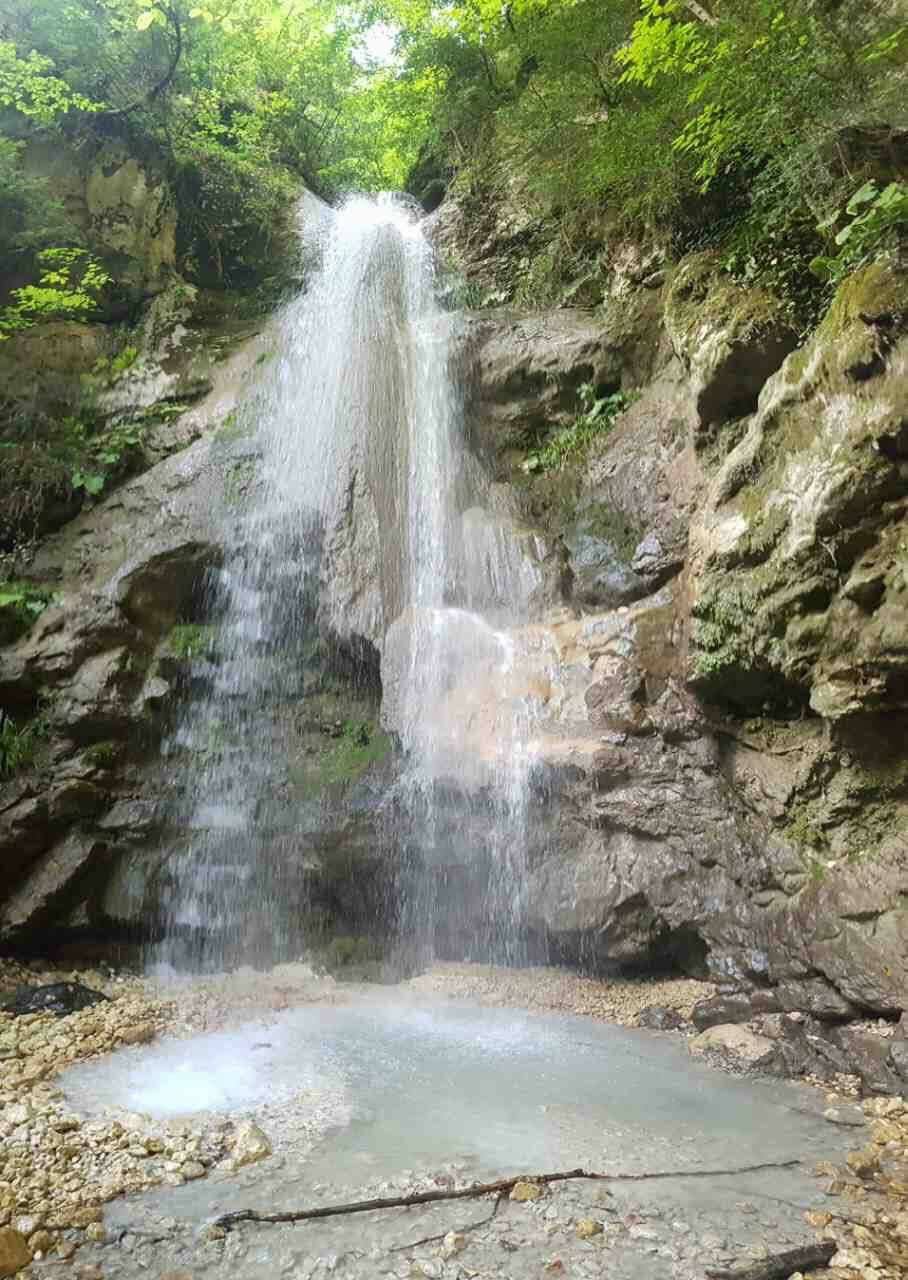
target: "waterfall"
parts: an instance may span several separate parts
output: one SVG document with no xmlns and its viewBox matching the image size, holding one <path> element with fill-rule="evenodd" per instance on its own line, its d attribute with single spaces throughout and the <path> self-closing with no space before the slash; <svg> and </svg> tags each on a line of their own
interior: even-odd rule
<svg viewBox="0 0 908 1280">
<path fill-rule="evenodd" d="M 282 311 L 274 325 L 274 346 L 240 412 L 241 444 L 231 449 L 222 524 L 225 562 L 209 583 L 207 610 L 216 621 L 217 660 L 197 668 L 199 692 L 188 695 L 165 751 L 188 763 L 171 805 L 171 826 L 184 834 L 165 864 L 166 938 L 156 957 L 172 963 L 211 967 L 299 954 L 305 949 L 300 910 L 318 861 L 300 814 L 288 802 L 279 781 L 293 750 L 294 717 L 306 703 L 311 655 L 325 638 L 339 654 L 370 654 L 383 688 L 382 721 L 401 749 L 402 767 L 383 804 L 382 842 L 392 914 L 403 951 L 424 959 L 458 916 L 457 948 L 514 962 L 521 959 L 532 700 L 520 677 L 520 648 L 514 629 L 537 574 L 493 512 L 488 479 L 464 447 L 464 393 L 452 366 L 453 319 L 436 302 L 435 263 L 418 215 L 396 197 L 353 198 L 335 212 L 309 197 L 302 208 L 303 242 L 321 261 L 307 288 Z"/>
</svg>

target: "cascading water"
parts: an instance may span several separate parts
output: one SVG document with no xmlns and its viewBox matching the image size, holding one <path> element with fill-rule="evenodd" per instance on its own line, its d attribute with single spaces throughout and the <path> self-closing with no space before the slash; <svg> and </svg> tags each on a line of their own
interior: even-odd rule
<svg viewBox="0 0 908 1280">
<path fill-rule="evenodd" d="M 335 213 L 310 198 L 303 207 L 304 240 L 321 248 L 321 265 L 309 288 L 287 307 L 276 323 L 277 348 L 241 413 L 248 440 L 232 457 L 228 491 L 243 500 L 223 512 L 224 565 L 211 583 L 210 612 L 217 617 L 217 662 L 206 670 L 201 693 L 189 697 L 169 745 L 173 753 L 187 748 L 190 761 L 174 817 L 191 834 L 168 862 L 168 929 L 160 958 L 185 965 L 187 938 L 196 940 L 187 961 L 207 967 L 301 953 L 300 909 L 314 861 L 300 814 L 289 812 L 279 781 L 293 751 L 294 713 L 305 702 L 309 661 L 320 634 L 381 655 L 382 720 L 403 747 L 403 772 L 384 804 L 386 853 L 402 946 L 422 956 L 432 951 L 443 915 L 458 912 L 458 876 L 483 884 L 478 901 L 460 902 L 462 948 L 514 962 L 520 960 L 531 704 L 516 677 L 516 641 L 500 627 L 516 620 L 535 575 L 481 505 L 489 486 L 463 445 L 463 399 L 451 368 L 452 320 L 436 304 L 433 257 L 417 216 L 393 197 L 351 200 Z M 353 560 L 360 589 L 338 597 L 339 565 Z"/>
</svg>

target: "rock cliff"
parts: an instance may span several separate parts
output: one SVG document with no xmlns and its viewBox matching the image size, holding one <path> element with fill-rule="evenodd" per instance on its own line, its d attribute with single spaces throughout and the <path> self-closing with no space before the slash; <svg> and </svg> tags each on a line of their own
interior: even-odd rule
<svg viewBox="0 0 908 1280">
<path fill-rule="evenodd" d="M 818 329 L 801 341 L 773 297 L 733 283 L 708 254 L 680 260 L 627 251 L 597 284 L 596 305 L 541 312 L 487 308 L 457 319 L 455 356 L 467 403 L 468 463 L 483 502 L 462 517 L 503 539 L 526 587 L 526 617 L 512 635 L 520 658 L 513 686 L 487 695 L 533 703 L 535 727 L 526 924 L 552 957 L 590 965 L 674 966 L 754 987 L 777 987 L 791 1006 L 833 1020 L 908 1010 L 908 703 L 908 543 L 908 271 L 897 262 L 874 264 L 844 282 Z M 172 628 L 205 622 L 199 581 L 219 556 L 216 514 L 255 461 L 224 424 L 267 339 L 257 338 L 208 368 L 208 391 L 179 422 L 181 448 L 42 543 L 27 571 L 55 597 L 27 633 L 1 652 L 0 703 L 10 716 L 42 718 L 42 749 L 0 785 L 0 940 L 34 946 L 77 929 L 153 928 L 154 884 L 167 850 L 153 840 L 156 798 L 166 785 L 154 749 L 180 681 Z M 381 532 L 362 459 L 351 459 L 348 487 L 327 536 L 321 629 L 338 656 L 354 656 L 393 690 L 394 646 L 385 643 L 396 612 L 379 579 Z M 627 394 L 627 408 L 562 466 L 539 471 L 525 465 L 530 454 L 580 417 L 580 388 Z M 350 817 L 320 828 L 323 873 L 343 884 L 357 858 L 373 858 L 380 816 L 371 800 Z"/>
</svg>

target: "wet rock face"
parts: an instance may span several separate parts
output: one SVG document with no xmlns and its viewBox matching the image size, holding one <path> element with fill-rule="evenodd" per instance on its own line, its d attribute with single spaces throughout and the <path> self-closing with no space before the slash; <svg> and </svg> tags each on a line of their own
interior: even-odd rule
<svg viewBox="0 0 908 1280">
<path fill-rule="evenodd" d="M 817 333 L 767 387 L 742 439 L 722 462 L 691 528 L 691 558 L 696 580 L 690 674 L 708 699 L 724 698 L 747 707 L 765 700 L 805 705 L 829 722 L 905 710 L 907 672 L 902 641 L 908 619 L 901 547 L 908 477 L 903 414 L 908 395 L 908 273 L 879 264 L 863 269 L 845 283 Z"/>
<path fill-rule="evenodd" d="M 0 782 L 0 941 L 22 941 L 40 935 L 48 944 L 62 932 L 105 928 L 104 885 L 114 871 L 147 837 L 154 792 L 143 797 L 145 759 L 155 755 L 162 727 L 161 711 L 175 686 L 159 669 L 155 654 L 176 622 L 193 618 L 207 572 L 220 561 L 215 515 L 223 498 L 234 445 L 220 442 L 210 436 L 233 408 L 246 370 L 253 367 L 259 350 L 254 339 L 213 370 L 212 389 L 190 412 L 195 423 L 189 439 L 207 430 L 207 437 L 132 480 L 40 545 L 28 563 L 28 577 L 52 589 L 53 601 L 18 642 L 0 651 L 0 704 L 17 729 L 32 734 L 32 757 Z"/>
<path fill-rule="evenodd" d="M 108 997 L 77 982 L 63 982 L 37 986 L 19 988 L 12 997 L 0 1005 L 0 1011 L 16 1016 L 49 1012 L 61 1017 L 106 1001 Z"/>
</svg>

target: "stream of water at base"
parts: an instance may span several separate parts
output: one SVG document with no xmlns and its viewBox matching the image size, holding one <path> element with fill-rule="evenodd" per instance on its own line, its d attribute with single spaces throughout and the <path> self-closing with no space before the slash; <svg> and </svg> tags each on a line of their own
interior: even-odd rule
<svg viewBox="0 0 908 1280">
<path fill-rule="evenodd" d="M 304 1007 L 235 1029 L 128 1051 L 65 1072 L 61 1083 L 72 1106 L 91 1115 L 118 1107 L 170 1119 L 207 1113 L 254 1116 L 271 1134 L 275 1156 L 254 1168 L 144 1195 L 108 1207 L 111 1229 L 154 1232 L 161 1216 L 187 1225 L 190 1241 L 173 1236 L 174 1259 L 191 1246 L 199 1274 L 249 1280 L 286 1271 L 289 1276 L 415 1274 L 391 1249 L 486 1214 L 488 1205 L 455 1205 L 282 1228 L 245 1227 L 228 1257 L 202 1243 L 205 1223 L 218 1213 L 249 1207 L 269 1211 L 348 1200 L 452 1176 L 480 1179 L 582 1166 L 606 1172 L 690 1171 L 799 1160 L 797 1167 L 648 1183 L 568 1184 L 540 1206 L 509 1206 L 489 1237 L 479 1236 L 464 1259 L 478 1276 L 540 1276 L 543 1263 L 558 1253 L 572 1276 L 600 1275 L 605 1242 L 610 1275 L 641 1279 L 699 1275 L 715 1239 L 734 1257 L 758 1245 L 810 1238 L 802 1214 L 823 1200 L 810 1166 L 819 1158 L 840 1159 L 849 1137 L 819 1117 L 817 1096 L 795 1085 L 763 1084 L 723 1076 L 690 1059 L 683 1045 L 653 1033 L 626 1030 L 581 1019 L 456 1005 L 435 1006 L 378 996 L 339 1007 Z M 616 1230 L 596 1248 L 576 1238 L 571 1222 L 590 1215 Z M 502 1255 L 501 1238 L 515 1244 L 510 1255 Z M 438 1275 L 461 1275 L 454 1265 Z"/>
</svg>

